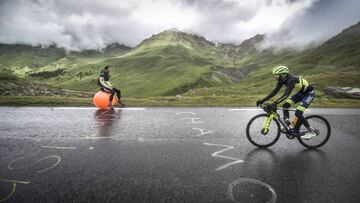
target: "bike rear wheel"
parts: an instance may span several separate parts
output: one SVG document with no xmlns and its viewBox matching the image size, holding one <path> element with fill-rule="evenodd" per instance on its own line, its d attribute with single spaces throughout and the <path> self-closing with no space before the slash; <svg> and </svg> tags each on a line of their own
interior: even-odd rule
<svg viewBox="0 0 360 203">
<path fill-rule="evenodd" d="M 310 115 L 305 118 L 308 122 L 311 128 L 316 131 L 317 136 L 309 140 L 302 139 L 301 137 L 298 137 L 299 142 L 304 146 L 311 149 L 315 149 L 320 147 L 322 146 L 329 140 L 331 132 L 331 128 L 329 123 L 324 117 L 317 115 Z M 300 131 L 307 131 L 307 130 L 304 125 L 302 125 Z"/>
<path fill-rule="evenodd" d="M 265 121 L 269 116 L 268 114 L 259 114 L 251 119 L 248 123 L 246 128 L 246 132 L 248 140 L 255 146 L 261 148 L 265 148 L 270 146 L 274 144 L 278 141 L 279 138 L 281 133 L 280 130 L 280 126 L 279 122 L 275 119 L 270 123 L 269 130 L 265 135 L 261 132 L 262 128 L 262 126 Z"/>
</svg>

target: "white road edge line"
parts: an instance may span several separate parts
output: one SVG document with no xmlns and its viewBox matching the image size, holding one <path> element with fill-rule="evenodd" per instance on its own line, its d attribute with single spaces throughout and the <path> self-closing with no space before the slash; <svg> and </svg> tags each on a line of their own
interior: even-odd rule
<svg viewBox="0 0 360 203">
<path fill-rule="evenodd" d="M 229 111 L 263 111 L 263 109 L 253 108 L 249 108 L 251 109 L 229 109 Z M 290 109 L 290 111 L 294 111 L 297 109 Z M 312 110 L 306 109 L 306 111 L 310 111 Z M 283 110 L 281 109 L 280 109 L 278 110 Z"/>
<path fill-rule="evenodd" d="M 55 149 L 76 149 L 76 147 L 69 147 L 55 146 L 41 146 L 42 148 Z"/>
<path fill-rule="evenodd" d="M 249 109 L 229 109 L 229 111 L 260 111 L 261 110 L 262 112 L 262 109 L 258 109 L 253 108 Z"/>
<path fill-rule="evenodd" d="M 90 110 L 97 109 L 99 108 L 91 107 L 55 107 L 50 109 L 57 110 Z M 136 110 L 134 111 L 139 110 L 146 110 L 146 108 L 114 108 L 117 110 Z"/>
</svg>

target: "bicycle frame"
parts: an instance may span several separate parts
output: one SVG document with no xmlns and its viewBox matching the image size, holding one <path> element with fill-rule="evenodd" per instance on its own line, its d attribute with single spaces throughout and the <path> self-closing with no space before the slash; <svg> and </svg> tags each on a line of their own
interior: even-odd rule
<svg viewBox="0 0 360 203">
<path fill-rule="evenodd" d="M 271 123 L 274 119 L 278 121 L 284 128 L 287 131 L 285 132 L 281 132 L 289 135 L 293 135 L 290 131 L 291 129 L 284 123 L 280 117 L 279 113 L 277 113 L 276 109 L 274 112 L 272 109 L 270 113 L 265 110 L 266 106 L 263 106 L 264 111 L 268 113 L 269 117 L 264 121 L 262 126 L 261 131 L 263 134 L 267 134 L 269 132 L 269 128 Z M 301 136 L 303 135 L 308 131 L 304 131 L 306 132 L 300 132 L 297 134 Z M 277 110 L 286 110 L 283 108 L 277 108 Z M 291 111 L 297 111 L 294 109 L 285 109 Z"/>
<path fill-rule="evenodd" d="M 269 130 L 270 125 L 273 120 L 274 119 L 278 120 L 284 127 L 286 127 L 283 122 L 282 122 L 278 113 L 273 111 L 270 111 L 272 112 L 268 113 L 269 116 L 268 117 L 263 123 L 261 130 L 261 131 L 263 134 L 267 134 Z"/>
<path fill-rule="evenodd" d="M 281 118 L 281 112 L 278 112 L 276 106 L 265 104 L 260 106 L 266 113 L 261 113 L 257 115 L 250 119 L 246 127 L 246 136 L 251 143 L 255 146 L 261 148 L 266 148 L 271 146 L 275 144 L 280 138 L 282 133 L 286 135 L 287 138 L 291 140 L 296 138 L 300 143 L 302 145 L 310 149 L 315 149 L 320 147 L 324 145 L 329 139 L 331 132 L 331 127 L 328 121 L 324 117 L 317 115 L 309 115 L 304 118 L 310 122 L 315 125 L 309 129 L 304 127 L 300 120 L 300 128 L 301 132 L 297 131 L 299 126 L 297 124 L 295 131 L 290 125 L 289 127 L 286 120 Z M 302 136 L 309 132 L 314 133 L 310 138 Z M 318 138 L 314 141 L 307 142 L 308 140 L 312 140 L 315 136 Z M 265 137 L 267 139 L 260 139 Z M 271 131 L 269 130 L 271 125 Z M 293 109 L 289 109 L 290 111 Z M 321 137 L 317 136 L 321 135 Z"/>
</svg>

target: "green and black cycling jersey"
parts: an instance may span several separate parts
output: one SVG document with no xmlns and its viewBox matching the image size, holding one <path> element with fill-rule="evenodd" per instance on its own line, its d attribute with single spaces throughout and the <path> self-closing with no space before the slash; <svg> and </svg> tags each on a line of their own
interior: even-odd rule
<svg viewBox="0 0 360 203">
<path fill-rule="evenodd" d="M 283 85 L 287 86 L 282 96 L 275 101 L 274 104 L 278 104 L 285 100 L 285 99 L 289 97 L 289 96 L 293 90 L 296 90 L 296 94 L 299 93 L 308 93 L 314 90 L 313 86 L 307 81 L 300 76 L 301 77 L 294 76 L 290 74 L 287 74 L 287 76 L 283 78 L 279 79 L 279 80 L 275 88 L 268 96 L 263 99 L 263 101 L 265 101 L 275 96 L 282 87 Z"/>
</svg>

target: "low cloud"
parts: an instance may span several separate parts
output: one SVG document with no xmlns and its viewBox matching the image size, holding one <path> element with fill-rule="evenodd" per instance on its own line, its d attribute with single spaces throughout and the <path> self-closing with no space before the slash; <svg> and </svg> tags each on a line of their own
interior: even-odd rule
<svg viewBox="0 0 360 203">
<path fill-rule="evenodd" d="M 64 0 L 1 0 L 0 5 L 0 43 L 12 44 L 17 43 L 46 46 L 55 44 L 68 50 L 95 49 L 100 49 L 114 42 L 131 46 L 135 46 L 152 35 L 174 27 L 182 31 L 198 34 L 203 36 L 212 41 L 231 43 L 240 43 L 244 40 L 257 34 L 268 33 L 264 46 L 302 46 L 309 43 L 322 41 L 339 32 L 343 29 L 359 21 L 360 17 L 360 2 L 356 0 L 345 0 L 341 1 L 333 0 L 124 0 L 120 1 L 112 0 L 95 1 L 91 0 L 80 0 L 76 1 Z M 287 39 L 285 44 L 283 37 Z"/>
<path fill-rule="evenodd" d="M 341 1 L 335 0 L 319 0 L 312 2 L 312 5 L 307 8 L 296 13 L 285 21 L 275 32 L 271 32 L 267 34 L 263 47 L 274 47 L 278 48 L 287 47 L 292 47 L 302 49 L 312 45 L 317 45 L 325 41 L 349 27 L 360 21 L 360 1 L 346 0 Z"/>
</svg>

